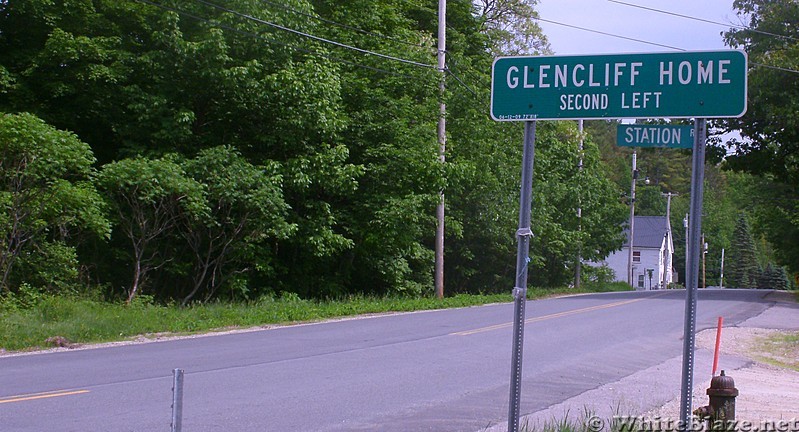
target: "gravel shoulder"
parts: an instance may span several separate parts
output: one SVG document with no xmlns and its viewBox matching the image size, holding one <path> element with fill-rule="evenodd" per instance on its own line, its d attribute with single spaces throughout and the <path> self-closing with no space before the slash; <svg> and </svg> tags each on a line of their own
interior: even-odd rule
<svg viewBox="0 0 799 432">
<path fill-rule="evenodd" d="M 775 304 L 759 315 L 733 327 L 723 327 L 720 349 L 720 369 L 733 378 L 740 393 L 736 401 L 736 417 L 757 424 L 769 421 L 799 419 L 799 344 L 787 347 L 783 344 L 777 349 L 766 342 L 769 338 L 782 335 L 796 335 L 799 331 L 799 307 L 794 292 L 775 292 L 766 297 Z M 607 421 L 616 415 L 677 420 L 679 416 L 682 356 L 678 356 L 660 364 L 628 376 L 619 381 L 599 387 L 541 411 L 522 417 L 521 425 L 529 424 L 530 430 L 542 430 L 567 418 L 571 422 L 579 421 L 587 412 Z M 695 377 L 692 405 L 694 409 L 708 404 L 707 390 L 711 376 L 703 377 L 701 371 L 711 371 L 717 330 L 711 329 L 696 334 Z M 507 432 L 507 424 L 498 424 L 483 430 L 487 432 Z M 784 367 L 785 363 L 794 365 L 793 369 Z M 783 366 L 772 365 L 776 361 Z"/>
<path fill-rule="evenodd" d="M 737 327 L 723 328 L 720 349 L 721 355 L 742 357 L 750 360 L 750 364 L 740 368 L 726 368 L 726 374 L 732 377 L 740 394 L 736 399 L 736 418 L 757 424 L 768 421 L 799 419 L 799 344 L 773 344 L 768 341 L 787 335 L 796 335 L 799 328 L 799 305 L 795 301 L 792 293 L 775 292 L 768 298 L 776 302 L 774 306 Z M 679 399 L 675 399 L 649 412 L 647 416 L 659 416 L 663 418 L 678 418 Z M 694 386 L 693 407 L 707 405 L 708 399 L 705 392 L 710 383 L 710 378 L 697 381 Z M 697 349 L 714 350 L 716 330 L 707 330 L 696 334 Z"/>
</svg>

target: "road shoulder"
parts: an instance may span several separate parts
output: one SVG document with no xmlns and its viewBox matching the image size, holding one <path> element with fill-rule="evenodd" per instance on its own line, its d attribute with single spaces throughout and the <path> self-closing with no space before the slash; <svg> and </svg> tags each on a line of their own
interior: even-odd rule
<svg viewBox="0 0 799 432">
<path fill-rule="evenodd" d="M 768 353 L 763 347 L 763 340 L 777 335 L 794 334 L 799 330 L 799 306 L 793 292 L 773 292 L 766 297 L 775 303 L 763 312 L 735 327 L 723 328 L 719 364 L 733 380 L 740 392 L 736 408 L 737 418 L 758 424 L 765 421 L 799 418 L 799 371 L 767 364 Z M 544 425 L 556 424 L 564 420 L 578 421 L 588 413 L 606 421 L 616 416 L 643 416 L 647 418 L 679 419 L 680 388 L 683 356 L 677 356 L 657 365 L 630 375 L 616 382 L 601 386 L 541 411 L 522 417 L 520 425 L 529 425 L 529 430 L 542 430 Z M 716 329 L 708 329 L 697 334 L 695 358 L 695 378 L 692 406 L 696 408 L 708 404 L 706 391 L 710 383 Z M 507 424 L 498 424 L 484 430 L 488 432 L 507 432 Z M 701 377 L 706 370 L 707 377 Z"/>
</svg>

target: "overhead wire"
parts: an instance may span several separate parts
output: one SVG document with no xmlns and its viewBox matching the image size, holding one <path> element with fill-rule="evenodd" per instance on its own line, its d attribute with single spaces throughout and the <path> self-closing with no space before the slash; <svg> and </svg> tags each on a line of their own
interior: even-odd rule
<svg viewBox="0 0 799 432">
<path fill-rule="evenodd" d="M 622 5 L 641 9 L 677 17 L 727 27 L 732 27 L 772 37 L 795 41 L 799 41 L 799 39 L 789 36 L 763 31 L 746 26 L 733 24 L 727 24 L 702 18 L 677 13 L 640 5 L 619 0 L 608 0 L 608 1 Z M 754 62 L 750 62 L 751 66 L 759 67 L 792 73 L 799 74 L 799 70 L 783 67 L 770 65 Z"/>
<path fill-rule="evenodd" d="M 533 17 L 533 19 L 540 21 L 562 26 L 579 30 L 603 35 L 620 39 L 627 40 L 650 45 L 682 51 L 686 51 L 685 49 L 673 46 L 662 44 L 641 39 L 624 36 L 579 26 L 546 19 L 538 17 Z"/>
<path fill-rule="evenodd" d="M 799 41 L 799 39 L 793 37 L 755 29 L 748 26 L 732 24 L 733 23 L 725 23 L 678 13 L 636 4 L 618 0 L 608 0 L 608 1 L 622 5 L 641 9 L 678 17 L 721 26 L 728 28 L 731 27 L 756 33 L 774 37 L 796 41 Z"/>
<path fill-rule="evenodd" d="M 419 79 L 417 77 L 371 66 L 358 63 L 343 59 L 316 51 L 298 47 L 293 45 L 278 41 L 273 40 L 260 35 L 239 29 L 214 20 L 209 19 L 175 8 L 147 0 L 134 0 L 136 1 L 179 14 L 198 21 L 204 22 L 218 28 L 224 29 L 250 37 L 261 40 L 267 43 L 281 46 L 310 55 L 325 58 L 329 60 L 345 64 L 386 74 L 412 79 Z"/>
<path fill-rule="evenodd" d="M 445 67 L 445 72 L 454 78 L 455 78 L 458 83 L 459 83 L 475 97 L 479 97 L 475 91 L 471 89 L 472 88 L 465 83 L 454 73 L 447 67 Z"/>
<path fill-rule="evenodd" d="M 287 32 L 318 41 L 365 54 L 403 63 L 425 68 L 438 69 L 437 65 L 428 64 L 367 50 L 317 36 L 271 22 L 246 14 L 225 7 L 205 0 L 194 0 L 197 2 L 240 17 Z"/>
<path fill-rule="evenodd" d="M 611 37 L 627 40 L 650 45 L 662 47 L 684 52 L 689 50 L 684 48 L 658 43 L 636 38 L 629 37 L 588 28 L 541 18 L 533 18 L 540 21 L 588 32 L 605 35 Z M 753 66 L 762 67 L 787 72 L 799 74 L 799 70 L 753 62 L 748 63 Z"/>
<path fill-rule="evenodd" d="M 372 32 L 356 27 L 334 21 L 311 14 L 274 2 L 267 0 L 261 0 L 261 2 L 286 10 L 290 12 L 316 20 L 325 23 L 367 35 L 407 45 L 425 48 L 425 45 L 406 41 L 378 33 Z"/>
<path fill-rule="evenodd" d="M 459 71 L 468 76 L 473 80 L 484 86 L 488 87 L 491 85 L 481 77 L 476 71 L 473 67 L 466 65 L 462 65 L 458 60 L 455 54 L 451 52 L 447 52 L 449 61 L 448 66 L 450 69 L 455 68 Z"/>
</svg>

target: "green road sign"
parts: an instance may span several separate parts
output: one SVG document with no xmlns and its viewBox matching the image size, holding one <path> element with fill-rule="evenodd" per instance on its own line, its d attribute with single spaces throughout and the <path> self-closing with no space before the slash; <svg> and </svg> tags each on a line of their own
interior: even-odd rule
<svg viewBox="0 0 799 432">
<path fill-rule="evenodd" d="M 631 124 L 619 124 L 617 127 L 617 146 L 638 147 L 683 148 L 692 148 L 694 141 L 694 130 L 693 126 L 678 125 L 653 125 Z"/>
<path fill-rule="evenodd" d="M 521 121 L 539 119 L 655 118 L 726 118 L 742 116 L 746 110 L 747 80 L 747 56 L 742 50 L 570 56 L 502 57 L 495 60 L 492 68 L 491 117 L 498 121 Z"/>
</svg>

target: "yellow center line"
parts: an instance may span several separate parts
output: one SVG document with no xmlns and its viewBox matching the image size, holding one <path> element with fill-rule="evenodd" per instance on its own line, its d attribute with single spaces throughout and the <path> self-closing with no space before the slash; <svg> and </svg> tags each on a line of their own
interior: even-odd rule
<svg viewBox="0 0 799 432">
<path fill-rule="evenodd" d="M 67 396 L 88 393 L 91 391 L 87 390 L 79 390 L 65 391 L 55 391 L 38 393 L 19 395 L 4 397 L 0 398 L 0 404 L 26 401 L 50 398 Z"/>
<path fill-rule="evenodd" d="M 664 292 L 648 297 L 622 301 L 567 311 L 547 315 L 539 317 L 530 318 L 525 320 L 525 324 L 528 324 L 577 314 L 610 308 L 621 306 L 653 298 L 663 296 L 669 292 Z M 513 323 L 509 322 L 466 331 L 452 333 L 449 335 L 462 336 L 466 336 L 485 332 L 512 327 Z"/>
</svg>

